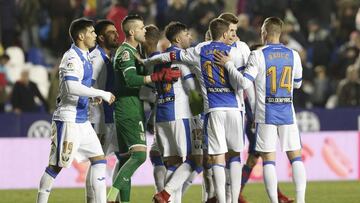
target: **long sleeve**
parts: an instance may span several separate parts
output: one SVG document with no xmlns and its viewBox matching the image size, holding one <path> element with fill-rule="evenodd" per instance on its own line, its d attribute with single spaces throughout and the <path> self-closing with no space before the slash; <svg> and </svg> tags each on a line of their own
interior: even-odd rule
<svg viewBox="0 0 360 203">
<path fill-rule="evenodd" d="M 76 81 L 68 80 L 64 82 L 65 88 L 68 93 L 72 95 L 79 96 L 96 97 L 100 97 L 106 101 L 108 102 L 109 101 L 111 97 L 111 94 L 112 93 L 101 90 L 85 86 L 78 82 Z"/>
<path fill-rule="evenodd" d="M 230 61 L 225 64 L 225 68 L 228 70 L 230 77 L 234 78 L 237 82 L 238 80 L 239 86 L 240 88 L 245 89 L 249 88 L 253 83 L 254 78 L 253 78 L 250 76 L 246 77 L 245 73 L 244 75 L 240 72 L 237 69 L 232 61 Z"/>
</svg>

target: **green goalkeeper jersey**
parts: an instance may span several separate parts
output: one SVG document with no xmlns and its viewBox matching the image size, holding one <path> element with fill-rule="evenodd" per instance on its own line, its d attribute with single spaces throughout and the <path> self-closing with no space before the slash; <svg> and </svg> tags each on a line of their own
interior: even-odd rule
<svg viewBox="0 0 360 203">
<path fill-rule="evenodd" d="M 114 60 L 114 87 L 116 99 L 115 104 L 115 115 L 117 119 L 138 118 L 143 118 L 144 116 L 143 102 L 139 98 L 139 91 L 141 86 L 144 85 L 144 77 L 146 73 L 144 68 L 136 59 L 134 55 L 138 54 L 136 48 L 125 42 L 117 49 Z"/>
</svg>

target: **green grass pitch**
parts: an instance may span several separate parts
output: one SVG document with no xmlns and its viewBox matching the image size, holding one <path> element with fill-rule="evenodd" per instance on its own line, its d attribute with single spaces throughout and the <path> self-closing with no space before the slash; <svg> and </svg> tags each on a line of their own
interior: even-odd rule
<svg viewBox="0 0 360 203">
<path fill-rule="evenodd" d="M 307 186 L 306 203 L 360 203 L 360 181 L 347 181 L 345 182 L 309 182 Z M 73 189 L 64 189 L 54 188 L 50 197 L 49 203 L 81 203 L 85 202 L 84 197 L 84 189 L 79 188 Z M 0 190 L 0 203 L 35 203 L 37 190 L 31 189 L 33 190 Z M 251 203 L 262 203 L 269 202 L 266 195 L 264 185 L 261 183 L 251 183 L 246 186 L 244 194 Z M 154 187 L 150 186 L 143 187 L 134 187 L 132 190 L 132 203 L 149 203 L 154 192 Z M 183 203 L 201 203 L 201 185 L 193 185 L 188 191 L 183 199 Z M 294 197 L 294 186 L 290 183 L 280 183 L 280 187 L 283 192 L 293 197 Z"/>
</svg>

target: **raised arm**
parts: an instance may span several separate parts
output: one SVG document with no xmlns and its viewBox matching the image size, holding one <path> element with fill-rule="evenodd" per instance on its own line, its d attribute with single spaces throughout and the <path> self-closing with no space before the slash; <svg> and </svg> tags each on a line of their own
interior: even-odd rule
<svg viewBox="0 0 360 203">
<path fill-rule="evenodd" d="M 255 61 L 252 56 L 251 54 L 248 62 L 245 73 L 243 74 L 239 72 L 233 61 L 232 61 L 230 56 L 222 54 L 223 53 L 218 52 L 214 53 L 214 54 L 216 62 L 214 62 L 218 65 L 225 67 L 228 72 L 230 76 L 238 82 L 240 88 L 245 89 L 249 88 L 253 83 L 257 74 L 256 68 L 252 62 L 254 62 Z M 248 69 L 252 70 L 252 74 L 247 73 Z"/>
<path fill-rule="evenodd" d="M 153 65 L 161 63 L 165 63 L 175 61 L 181 62 L 185 63 L 189 65 L 195 65 L 198 63 L 199 55 L 198 51 L 198 47 L 191 47 L 185 50 L 180 50 L 172 51 L 156 55 L 152 57 L 145 59 L 140 59 L 141 62 L 146 65 Z"/>
</svg>

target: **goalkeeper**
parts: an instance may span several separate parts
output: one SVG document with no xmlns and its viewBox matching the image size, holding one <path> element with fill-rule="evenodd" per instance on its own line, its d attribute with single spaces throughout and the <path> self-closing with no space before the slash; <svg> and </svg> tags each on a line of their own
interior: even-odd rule
<svg viewBox="0 0 360 203">
<path fill-rule="evenodd" d="M 120 194 L 120 201 L 123 203 L 130 202 L 131 177 L 137 169 L 146 159 L 146 142 L 144 128 L 144 114 L 143 103 L 139 98 L 139 90 L 142 85 L 153 82 L 166 81 L 170 82 L 177 79 L 181 74 L 179 70 L 165 69 L 147 76 L 146 71 L 137 61 L 135 57 L 138 53 L 136 48 L 140 43 L 145 41 L 145 32 L 143 20 L 139 15 L 129 15 L 122 21 L 122 29 L 126 36 L 124 43 L 118 49 L 115 56 L 114 67 L 114 71 L 115 85 L 114 89 L 117 99 L 115 102 L 115 120 L 120 154 L 119 161 L 122 166 L 118 173 L 108 194 L 107 199 L 109 203 L 115 202 L 118 194 Z M 129 156 L 120 156 L 123 154 L 129 154 Z"/>
</svg>

